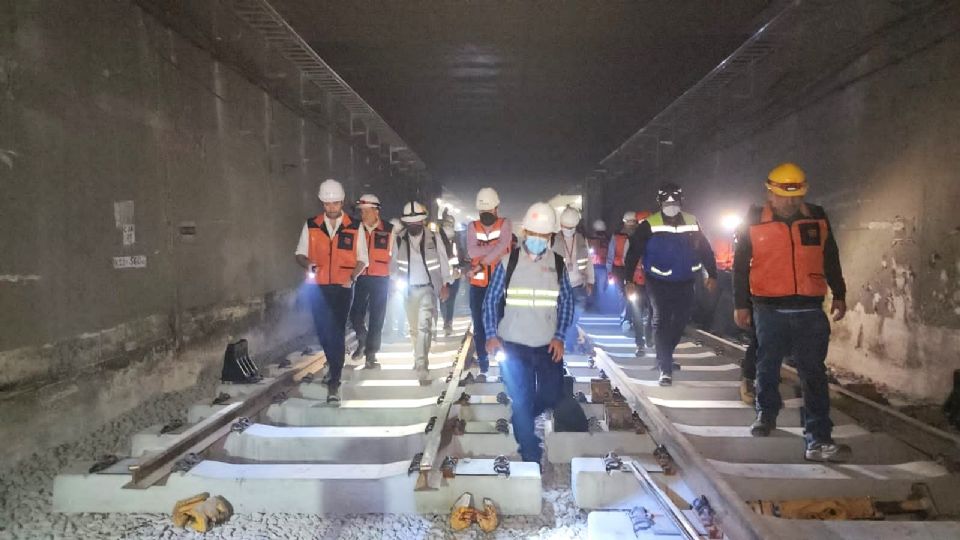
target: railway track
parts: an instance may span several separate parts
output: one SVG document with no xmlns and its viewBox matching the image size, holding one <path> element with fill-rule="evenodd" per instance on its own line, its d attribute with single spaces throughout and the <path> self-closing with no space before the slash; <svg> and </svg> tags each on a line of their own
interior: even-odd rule
<svg viewBox="0 0 960 540">
<path fill-rule="evenodd" d="M 678 348 L 679 371 L 672 387 L 658 387 L 651 350 L 638 359 L 631 339 L 623 336 L 614 317 L 586 316 L 580 323 L 593 352 L 592 356 L 567 354 L 566 367 L 578 405 L 590 420 L 588 433 L 561 431 L 561 419 L 547 416 L 541 426 L 548 464 L 569 466 L 574 501 L 587 515 L 589 538 L 718 537 L 739 538 L 960 538 L 960 498 L 954 494 L 957 477 L 943 463 L 953 461 L 960 446 L 958 439 L 835 387 L 835 436 L 854 447 L 854 460 L 844 466 L 803 462 L 799 404 L 791 371 L 785 369 L 783 387 L 786 404 L 777 434 L 762 440 L 748 436 L 753 410 L 739 401 L 739 345 L 703 333 L 692 336 Z M 175 501 L 205 491 L 225 496 L 239 513 L 274 512 L 332 515 L 398 513 L 445 514 L 463 491 L 495 500 L 502 515 L 538 515 L 542 508 L 542 477 L 538 465 L 519 461 L 510 423 L 510 407 L 494 361 L 487 382 L 464 365 L 474 346 L 465 317 L 456 322 L 457 335 L 434 341 L 429 382 L 422 383 L 414 376 L 412 354 L 407 340 L 385 345 L 379 357 L 384 368 L 372 371 L 347 363 L 340 407 L 326 406 L 322 354 L 290 354 L 287 367 L 269 366 L 264 381 L 250 385 L 221 385 L 211 400 L 193 405 L 183 423 L 154 426 L 133 437 L 129 455 L 104 464 L 78 463 L 55 478 L 54 509 L 60 512 L 169 512 Z M 870 496 L 887 511 L 906 501 L 924 512 L 903 513 L 886 520 L 790 520 L 756 513 L 748 503 Z"/>
<path fill-rule="evenodd" d="M 955 489 L 960 479 L 952 466 L 960 449 L 960 437 L 930 427 L 834 385 L 831 389 L 836 438 L 853 446 L 853 459 L 847 464 L 812 463 L 804 461 L 799 386 L 796 373 L 788 367 L 783 370 L 781 389 L 785 402 L 776 433 L 766 438 L 751 438 L 748 427 L 754 416 L 754 409 L 740 401 L 738 388 L 741 345 L 698 331 L 678 347 L 677 361 L 683 368 L 675 373 L 672 387 L 659 387 L 652 349 L 637 358 L 632 339 L 623 337 L 615 318 L 587 317 L 580 324 L 595 347 L 595 361 L 647 425 L 651 437 L 668 452 L 686 493 L 673 488 L 663 475 L 653 480 L 673 495 L 682 510 L 692 505 L 697 497 L 705 496 L 711 508 L 705 513 L 726 537 L 739 539 L 880 538 L 960 538 L 960 496 Z M 623 511 L 591 515 L 591 537 L 621 533 L 629 527 Z M 791 514 L 799 509 L 824 514 L 849 512 L 853 515 L 876 512 L 872 519 L 786 519 L 769 513 Z M 612 500 L 603 503 L 626 510 L 629 505 Z M 710 534 L 701 526 L 699 534 Z M 638 493 L 645 486 L 637 482 Z"/>
</svg>

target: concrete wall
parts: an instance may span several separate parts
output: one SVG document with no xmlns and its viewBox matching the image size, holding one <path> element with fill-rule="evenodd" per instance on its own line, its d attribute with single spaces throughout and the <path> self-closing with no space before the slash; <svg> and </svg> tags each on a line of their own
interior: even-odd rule
<svg viewBox="0 0 960 540">
<path fill-rule="evenodd" d="M 827 90 L 819 98 L 791 108 L 776 120 L 755 124 L 745 137 L 720 138 L 699 147 L 676 148 L 672 167 L 642 183 L 629 182 L 605 186 L 605 211 L 608 216 L 622 210 L 625 190 L 653 205 L 653 189 L 660 180 L 671 179 L 685 186 L 689 209 L 700 216 L 706 227 L 716 233 L 721 215 L 729 211 L 743 212 L 749 203 L 763 202 L 763 182 L 769 169 L 783 161 L 795 161 L 805 168 L 811 187 L 808 199 L 825 206 L 835 227 L 849 291 L 847 300 L 851 310 L 846 320 L 834 326 L 829 362 L 880 383 L 913 398 L 941 403 L 952 387 L 952 371 L 960 368 L 960 214 L 956 213 L 960 197 L 960 118 L 957 107 L 960 84 L 960 35 L 957 18 L 945 38 L 933 40 L 922 29 L 894 42 L 871 36 L 875 44 L 846 67 L 810 87 Z M 781 57 L 767 62 L 785 70 Z M 798 41 L 794 45 L 799 52 L 807 45 Z"/>
<path fill-rule="evenodd" d="M 261 358 L 309 332 L 309 318 L 296 304 L 302 275 L 292 257 L 303 219 L 320 211 L 315 188 L 324 177 L 344 179 L 350 197 L 368 189 L 388 194 L 398 191 L 374 161 L 371 165 L 347 135 L 304 118 L 232 68 L 164 26 L 127 0 L 0 0 L 0 418 L 0 440 L 4 441 L 3 463 L 18 461 L 33 451 L 72 440 L 147 400 L 190 387 L 218 375 L 224 342 L 244 336 Z M 250 40 L 243 45 L 252 51 L 263 44 Z M 117 268 L 132 261 L 144 267 Z"/>
</svg>

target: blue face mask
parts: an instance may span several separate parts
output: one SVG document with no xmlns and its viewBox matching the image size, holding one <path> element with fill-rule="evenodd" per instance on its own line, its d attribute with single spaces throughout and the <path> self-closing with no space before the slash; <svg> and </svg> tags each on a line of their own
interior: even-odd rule
<svg viewBox="0 0 960 540">
<path fill-rule="evenodd" d="M 524 243 L 526 248 L 529 252 L 533 254 L 538 255 L 542 253 L 546 250 L 547 246 L 547 239 L 539 237 L 530 236 L 525 239 Z"/>
</svg>

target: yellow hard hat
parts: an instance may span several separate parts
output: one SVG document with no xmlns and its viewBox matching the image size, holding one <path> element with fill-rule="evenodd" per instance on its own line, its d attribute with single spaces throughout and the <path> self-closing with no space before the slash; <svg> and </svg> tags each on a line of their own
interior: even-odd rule
<svg viewBox="0 0 960 540">
<path fill-rule="evenodd" d="M 788 162 L 779 165 L 770 171 L 766 183 L 768 190 L 779 196 L 790 197 L 797 197 L 805 195 L 808 188 L 805 178 L 805 173 L 799 166 L 793 163 Z"/>
</svg>

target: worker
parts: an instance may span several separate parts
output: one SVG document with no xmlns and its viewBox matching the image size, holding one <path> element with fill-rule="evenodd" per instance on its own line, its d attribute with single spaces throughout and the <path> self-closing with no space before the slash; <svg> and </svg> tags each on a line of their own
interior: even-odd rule
<svg viewBox="0 0 960 540">
<path fill-rule="evenodd" d="M 675 366 L 673 356 L 694 308 L 694 283 L 706 268 L 707 273 L 706 288 L 712 292 L 717 288 L 715 259 L 710 245 L 694 215 L 682 211 L 683 197 L 682 188 L 668 182 L 659 188 L 657 198 L 660 210 L 646 219 L 632 237 L 625 263 L 628 274 L 632 276 L 638 263 L 642 262 L 646 290 L 650 296 L 653 319 L 652 324 L 660 386 L 672 385 L 672 374 Z M 636 293 L 635 285 L 628 284 L 628 294 Z"/>
<path fill-rule="evenodd" d="M 394 243 L 392 226 L 379 218 L 381 205 L 378 197 L 372 194 L 365 194 L 356 203 L 361 213 L 361 227 L 368 251 L 368 266 L 357 280 L 350 315 L 350 320 L 356 334 L 358 345 L 352 356 L 355 361 L 365 356 L 365 369 L 375 369 L 379 367 L 376 357 L 380 347 L 390 287 L 389 267 Z M 368 318 L 368 326 L 364 322 Z"/>
<path fill-rule="evenodd" d="M 654 344 L 652 328 L 652 308 L 649 294 L 646 288 L 643 267 L 638 264 L 631 277 L 631 281 L 634 286 L 627 295 L 627 307 L 633 329 L 636 348 L 635 355 L 640 358 L 644 357 L 647 348 L 654 348 Z M 637 211 L 638 226 L 652 214 L 647 211 Z"/>
<path fill-rule="evenodd" d="M 343 211 L 345 193 L 341 184 L 332 178 L 320 183 L 319 198 L 323 204 L 324 212 L 320 215 L 307 219 L 301 233 L 295 259 L 307 272 L 309 282 L 316 285 L 311 303 L 314 322 L 318 338 L 325 354 L 328 370 L 324 378 L 328 388 L 327 403 L 339 407 L 341 378 L 345 353 L 345 329 L 351 303 L 353 284 L 368 265 L 368 253 L 365 235 L 359 233 L 358 227 Z"/>
<path fill-rule="evenodd" d="M 611 237 L 607 253 L 606 269 L 608 276 L 608 281 L 616 287 L 617 295 L 617 310 L 621 315 L 621 322 L 628 322 L 628 318 L 623 301 L 624 295 L 624 285 L 628 276 L 624 268 L 626 254 L 630 246 L 630 237 L 636 231 L 638 223 L 635 211 L 627 211 L 623 214 L 621 230 Z"/>
<path fill-rule="evenodd" d="M 437 313 L 437 303 L 447 300 L 452 279 L 446 250 L 437 233 L 424 227 L 428 214 L 426 207 L 419 202 L 411 201 L 404 205 L 401 220 L 405 226 L 403 234 L 398 236 L 392 260 L 391 273 L 404 291 L 404 304 L 414 351 L 414 368 L 421 382 L 428 381 L 429 355 Z"/>
<path fill-rule="evenodd" d="M 522 224 L 521 245 L 502 258 L 495 270 L 485 298 L 483 315 L 487 339 L 485 347 L 489 355 L 504 353 L 499 365 L 500 374 L 511 400 L 513 430 L 522 460 L 539 463 L 542 456 L 541 440 L 536 436 L 534 418 L 558 402 L 562 394 L 564 340 L 574 314 L 574 298 L 562 256 L 548 249 L 549 239 L 556 226 L 557 214 L 549 204 L 540 202 L 533 205 L 527 210 Z M 499 305 L 506 300 L 502 320 L 499 316 Z"/>
<path fill-rule="evenodd" d="M 593 233 L 589 239 L 589 251 L 594 268 L 595 282 L 596 286 L 594 290 L 596 296 L 594 299 L 594 305 L 600 304 L 596 300 L 606 292 L 608 283 L 607 278 L 606 264 L 610 239 L 605 222 L 601 219 L 597 219 L 592 223 Z"/>
<path fill-rule="evenodd" d="M 579 319 L 586 308 L 587 300 L 592 294 L 595 283 L 594 268 L 590 258 L 587 241 L 576 229 L 581 219 L 580 212 L 576 209 L 568 206 L 561 212 L 559 221 L 560 229 L 560 234 L 556 235 L 553 247 L 554 251 L 563 257 L 568 278 L 572 288 L 575 308 L 573 321 L 568 329 L 565 340 L 565 349 L 572 352 L 585 352 L 580 348 L 577 326 Z"/>
<path fill-rule="evenodd" d="M 452 279 L 447 300 L 441 303 L 441 310 L 443 318 L 443 328 L 444 336 L 450 336 L 453 332 L 453 321 L 456 298 L 460 288 L 460 281 L 461 273 L 458 242 L 455 227 L 455 221 L 451 213 L 446 209 L 441 220 L 439 234 L 448 255 L 448 262 Z"/>
<path fill-rule="evenodd" d="M 841 320 L 846 312 L 845 295 L 846 291 L 837 244 L 824 208 L 803 201 L 808 189 L 804 171 L 794 163 L 784 163 L 771 170 L 766 181 L 767 201 L 762 207 L 753 206 L 739 232 L 734 259 L 735 322 L 745 330 L 754 325 L 757 338 L 756 400 L 757 418 L 751 426 L 751 435 L 768 436 L 776 427 L 777 416 L 782 404 L 779 389 L 781 363 L 785 356 L 792 354 L 801 382 L 804 406 L 805 458 L 812 461 L 844 462 L 851 457 L 850 446 L 833 442 L 829 390 L 825 364 L 831 331 L 830 322 L 823 310 L 824 299 L 830 290 L 833 295 L 830 311 L 835 322 Z"/>
<path fill-rule="evenodd" d="M 499 215 L 499 196 L 493 188 L 486 187 L 479 190 L 476 199 L 476 207 L 479 213 L 479 219 L 472 222 L 467 229 L 467 248 L 471 266 L 467 273 L 471 285 L 470 292 L 470 306 L 476 343 L 483 344 L 486 339 L 484 334 L 483 313 L 484 300 L 493 269 L 503 256 L 510 251 L 513 237 L 511 221 Z M 488 355 L 484 347 L 480 346 L 477 350 L 477 361 L 480 373 L 480 381 L 485 380 L 489 365 Z"/>
</svg>

